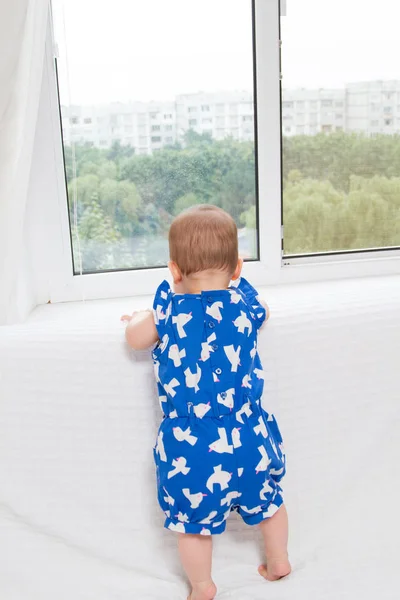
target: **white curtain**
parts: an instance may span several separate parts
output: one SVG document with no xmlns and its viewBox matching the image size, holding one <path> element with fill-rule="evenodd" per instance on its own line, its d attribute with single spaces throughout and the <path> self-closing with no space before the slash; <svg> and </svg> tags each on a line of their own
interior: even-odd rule
<svg viewBox="0 0 400 600">
<path fill-rule="evenodd" d="M 23 310 L 34 300 L 28 298 L 27 271 L 25 260 L 27 250 L 24 244 L 24 227 L 27 196 L 43 69 L 47 19 L 49 7 L 49 0 L 0 0 L 0 7 L 0 325 L 15 323 L 23 317 Z"/>
</svg>

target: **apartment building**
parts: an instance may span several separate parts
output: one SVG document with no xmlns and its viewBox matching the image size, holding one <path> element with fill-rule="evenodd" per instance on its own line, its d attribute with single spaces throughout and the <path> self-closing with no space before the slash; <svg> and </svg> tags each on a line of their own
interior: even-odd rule
<svg viewBox="0 0 400 600">
<path fill-rule="evenodd" d="M 347 131 L 359 133 L 365 132 L 370 135 L 379 134 L 392 134 L 400 132 L 400 80 L 393 80 L 391 81 L 374 81 L 349 84 L 346 89 L 347 95 Z"/>
<path fill-rule="evenodd" d="M 346 94 L 345 90 L 327 90 L 323 89 L 317 90 L 299 89 L 297 90 L 284 90 L 282 100 L 282 131 L 284 136 L 305 135 L 314 135 L 321 132 L 330 133 L 337 131 L 341 131 L 346 129 Z"/>
<path fill-rule="evenodd" d="M 133 146 L 138 154 L 149 154 L 168 145 L 183 141 L 185 132 L 191 129 L 200 134 L 207 133 L 218 140 L 230 137 L 241 141 L 254 139 L 254 107 L 252 93 L 244 91 L 186 94 L 176 96 L 175 100 L 170 102 L 148 102 L 115 103 L 101 106 L 71 106 L 61 108 L 65 144 L 89 142 L 100 148 L 109 148 L 116 140 L 125 145 Z M 400 133 L 400 80 L 388 81 L 375 81 L 349 84 L 343 89 L 309 89 L 283 90 L 282 105 L 282 132 L 284 136 L 311 135 L 341 131 L 363 133 L 367 135 Z"/>
</svg>

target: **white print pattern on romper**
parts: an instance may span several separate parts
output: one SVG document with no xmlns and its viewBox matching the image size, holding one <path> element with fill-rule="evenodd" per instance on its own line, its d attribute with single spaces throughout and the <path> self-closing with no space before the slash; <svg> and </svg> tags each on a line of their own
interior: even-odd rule
<svg viewBox="0 0 400 600">
<path fill-rule="evenodd" d="M 257 352 L 257 343 L 258 342 L 254 341 L 254 345 L 252 350 L 250 352 L 250 357 L 253 358 L 254 358 Z"/>
<path fill-rule="evenodd" d="M 255 368 L 254 371 L 255 374 L 258 379 L 260 379 L 264 380 L 265 378 L 265 374 L 263 370 L 261 369 Z"/>
<path fill-rule="evenodd" d="M 262 471 L 266 471 L 268 467 L 271 462 L 271 460 L 268 456 L 268 455 L 264 446 L 259 446 L 258 449 L 261 454 L 262 457 L 260 461 L 256 467 L 256 473 L 258 473 Z"/>
<path fill-rule="evenodd" d="M 248 329 L 247 334 L 249 337 L 252 331 L 252 324 L 251 322 L 244 311 L 240 311 L 240 316 L 237 317 L 233 323 L 237 328 L 239 333 L 245 333 L 245 329 Z"/>
<path fill-rule="evenodd" d="M 251 515 L 254 515 L 259 513 L 262 511 L 262 507 L 261 506 L 257 506 L 253 508 L 250 509 L 245 506 L 241 506 L 241 509 L 247 513 Z"/>
<path fill-rule="evenodd" d="M 175 502 L 174 498 L 171 497 L 165 487 L 163 489 L 166 495 L 164 498 L 164 501 L 168 504 L 172 506 L 176 503 Z"/>
<path fill-rule="evenodd" d="M 213 527 L 218 527 L 224 523 L 229 516 L 231 512 L 230 506 L 226 512 L 225 512 L 223 517 L 221 521 L 213 523 Z"/>
<path fill-rule="evenodd" d="M 242 387 L 244 387 L 250 389 L 252 388 L 251 380 L 251 376 L 247 374 L 243 377 L 242 382 Z"/>
<path fill-rule="evenodd" d="M 233 447 L 236 449 L 242 446 L 241 440 L 240 437 L 240 428 L 236 428 L 236 427 L 232 429 L 232 437 Z"/>
<path fill-rule="evenodd" d="M 201 378 L 202 372 L 200 367 L 197 363 L 196 366 L 196 372 L 192 373 L 190 369 L 188 367 L 184 372 L 186 380 L 186 386 L 189 388 L 194 388 L 196 393 L 200 390 L 199 385 L 198 385 Z"/>
<path fill-rule="evenodd" d="M 174 363 L 174 367 L 179 367 L 182 363 L 181 358 L 187 357 L 186 356 L 186 351 L 185 349 L 179 350 L 179 348 L 177 344 L 172 344 L 170 347 L 168 354 L 168 358 L 172 360 Z"/>
<path fill-rule="evenodd" d="M 171 522 L 168 526 L 168 530 L 169 529 L 172 531 L 179 533 L 184 533 L 186 532 L 185 527 L 183 523 L 180 522 L 176 524 L 172 523 Z"/>
<path fill-rule="evenodd" d="M 241 423 L 244 424 L 244 423 L 242 416 L 244 413 L 248 419 L 252 414 L 251 405 L 250 407 L 250 402 L 245 403 L 240 410 L 236 412 L 236 420 Z"/>
<path fill-rule="evenodd" d="M 176 516 L 176 517 L 180 522 L 187 523 L 189 522 L 189 518 L 187 514 L 180 511 Z"/>
<path fill-rule="evenodd" d="M 273 488 L 269 485 L 269 480 L 266 480 L 264 483 L 262 488 L 260 492 L 260 499 L 264 500 L 265 502 L 266 498 L 266 494 L 269 494 L 273 492 Z"/>
<path fill-rule="evenodd" d="M 199 403 L 193 407 L 194 412 L 197 417 L 201 419 L 208 413 L 211 408 L 210 403 L 204 404 L 206 403 Z"/>
<path fill-rule="evenodd" d="M 160 432 L 158 435 L 156 449 L 155 447 L 156 453 L 158 453 L 160 457 L 160 461 L 167 462 L 167 458 L 164 446 L 163 439 L 163 432 Z"/>
<path fill-rule="evenodd" d="M 176 390 L 175 392 L 174 388 L 179 386 L 180 385 L 179 381 L 175 378 L 173 378 L 168 384 L 164 384 L 164 388 L 167 393 L 168 394 L 172 397 L 174 397 L 176 394 Z"/>
<path fill-rule="evenodd" d="M 186 458 L 182 457 L 179 458 L 172 461 L 172 466 L 175 468 L 168 472 L 168 479 L 172 478 L 173 477 L 180 473 L 184 475 L 188 474 L 190 470 L 190 468 L 186 466 L 187 463 Z"/>
<path fill-rule="evenodd" d="M 169 337 L 168 334 L 165 334 L 162 338 L 159 348 L 160 348 L 162 354 L 164 352 L 167 346 L 169 341 Z"/>
<path fill-rule="evenodd" d="M 221 301 L 217 301 L 212 304 L 206 308 L 206 313 L 219 322 L 223 319 L 220 309 L 223 308 L 223 304 Z"/>
<path fill-rule="evenodd" d="M 189 488 L 184 488 L 182 491 L 183 495 L 189 500 L 191 509 L 195 509 L 198 508 L 201 503 L 206 495 L 201 492 L 195 493 L 191 493 Z"/>
<path fill-rule="evenodd" d="M 239 345 L 235 351 L 234 345 L 230 344 L 232 345 L 226 346 L 224 346 L 224 350 L 226 355 L 228 359 L 231 364 L 231 371 L 233 372 L 237 372 L 238 367 L 240 364 L 240 356 L 241 346 Z"/>
<path fill-rule="evenodd" d="M 177 331 L 180 338 L 185 338 L 187 335 L 184 329 L 184 328 L 187 324 L 192 318 L 192 317 L 191 313 L 187 314 L 185 313 L 181 313 L 176 316 L 172 316 L 172 323 L 176 325 L 177 327 Z"/>
<path fill-rule="evenodd" d="M 214 485 L 219 485 L 222 491 L 229 487 L 229 483 L 232 477 L 232 474 L 228 472 L 222 470 L 222 465 L 217 465 L 219 466 L 214 467 L 214 472 L 207 480 L 206 486 L 213 494 Z"/>
<path fill-rule="evenodd" d="M 210 353 L 215 351 L 211 345 L 212 342 L 216 340 L 216 335 L 214 331 L 209 337 L 208 335 L 207 341 L 201 343 L 202 350 L 201 351 L 200 361 L 204 361 L 203 362 L 207 361 L 210 357 Z"/>
<path fill-rule="evenodd" d="M 218 515 L 218 512 L 216 511 L 211 511 L 207 517 L 200 521 L 200 524 L 210 525 L 211 524 L 213 519 Z"/>
<path fill-rule="evenodd" d="M 231 491 L 233 492 L 229 492 L 225 498 L 221 500 L 221 506 L 228 505 L 226 506 L 230 506 L 231 505 L 233 500 L 240 498 L 242 495 L 242 493 L 235 491 Z"/>
<path fill-rule="evenodd" d="M 226 428 L 218 428 L 219 439 L 218 439 L 209 445 L 209 449 L 220 454 L 225 453 L 233 454 L 233 446 L 228 443 Z"/>
<path fill-rule="evenodd" d="M 198 438 L 192 435 L 191 434 L 191 430 L 189 426 L 186 430 L 183 430 L 179 427 L 174 427 L 173 430 L 173 434 L 177 441 L 181 442 L 185 441 L 191 445 L 192 446 L 194 446 L 198 440 Z"/>
<path fill-rule="evenodd" d="M 217 402 L 221 404 L 230 409 L 232 409 L 234 405 L 234 399 L 235 389 L 231 388 L 222 393 L 218 393 L 217 398 Z M 223 394 L 224 396 L 221 395 Z"/>
<path fill-rule="evenodd" d="M 230 303 L 237 304 L 242 300 L 242 297 L 237 292 L 233 290 L 229 290 L 231 297 Z"/>
<path fill-rule="evenodd" d="M 257 435 L 261 434 L 264 438 L 267 438 L 268 436 L 268 432 L 264 421 L 261 415 L 258 420 L 258 422 L 259 424 L 253 428 L 253 429 L 256 434 Z"/>
</svg>

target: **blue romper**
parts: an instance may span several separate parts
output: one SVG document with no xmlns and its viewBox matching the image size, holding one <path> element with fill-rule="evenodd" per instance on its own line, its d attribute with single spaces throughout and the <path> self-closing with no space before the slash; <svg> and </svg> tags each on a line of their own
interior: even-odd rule
<svg viewBox="0 0 400 600">
<path fill-rule="evenodd" d="M 284 501 L 279 483 L 285 473 L 285 458 L 281 435 L 274 416 L 265 412 L 261 405 L 264 375 L 257 349 L 258 330 L 266 318 L 266 312 L 258 300 L 256 290 L 242 277 L 238 284 L 225 290 L 207 291 L 197 294 L 174 294 L 166 280 L 159 286 L 154 299 L 154 316 L 159 338 L 153 357 L 160 402 L 164 414 L 154 451 L 157 472 L 158 500 L 166 516 L 165 527 L 175 532 L 207 535 L 223 533 L 229 513 L 236 509 L 248 525 L 254 525 L 273 515 Z"/>
</svg>

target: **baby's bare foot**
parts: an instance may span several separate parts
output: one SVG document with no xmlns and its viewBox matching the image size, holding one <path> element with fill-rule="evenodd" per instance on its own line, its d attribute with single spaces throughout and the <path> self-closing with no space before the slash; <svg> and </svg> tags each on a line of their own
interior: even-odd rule
<svg viewBox="0 0 400 600">
<path fill-rule="evenodd" d="M 192 592 L 188 598 L 188 600 L 213 600 L 217 593 L 217 589 L 214 583 L 213 582 L 205 584 L 200 584 L 193 588 Z"/>
<path fill-rule="evenodd" d="M 271 560 L 265 565 L 261 565 L 258 569 L 259 574 L 266 579 L 270 581 L 275 581 L 280 579 L 288 575 L 291 571 L 291 566 L 289 561 L 287 559 L 283 560 Z"/>
</svg>

